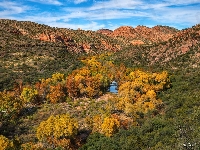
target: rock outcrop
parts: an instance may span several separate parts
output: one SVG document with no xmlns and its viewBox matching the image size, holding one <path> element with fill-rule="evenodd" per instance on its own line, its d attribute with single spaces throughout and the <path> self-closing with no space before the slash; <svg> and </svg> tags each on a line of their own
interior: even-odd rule
<svg viewBox="0 0 200 150">
<path fill-rule="evenodd" d="M 165 41 L 169 40 L 173 35 L 177 33 L 178 30 L 175 29 L 170 27 L 164 26 L 156 26 L 152 28 L 151 28 L 144 26 L 138 26 L 134 28 L 130 26 L 121 26 L 113 31 L 113 32 L 107 29 L 103 29 L 96 31 L 98 32 L 106 35 L 112 37 L 121 37 L 125 39 L 125 41 L 129 41 L 130 43 L 134 45 L 158 43 L 158 42 Z"/>
</svg>

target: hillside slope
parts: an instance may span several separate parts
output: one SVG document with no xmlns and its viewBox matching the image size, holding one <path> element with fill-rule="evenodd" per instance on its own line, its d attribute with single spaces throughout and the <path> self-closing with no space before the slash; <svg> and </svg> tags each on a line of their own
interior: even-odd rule
<svg viewBox="0 0 200 150">
<path fill-rule="evenodd" d="M 111 37 L 120 39 L 121 38 L 127 42 L 129 42 L 133 45 L 150 44 L 157 43 L 168 40 L 173 37 L 172 36 L 178 32 L 178 30 L 174 28 L 166 26 L 156 26 L 151 28 L 144 26 L 138 26 L 134 28 L 130 26 L 121 26 L 113 31 L 106 29 L 101 29 L 96 32 L 98 32 L 107 35 Z"/>
<path fill-rule="evenodd" d="M 196 25 L 191 28 L 185 29 L 178 32 L 172 36 L 169 40 L 158 43 L 152 45 L 146 46 L 141 45 L 137 46 L 132 46 L 127 48 L 123 51 L 117 52 L 114 57 L 115 61 L 117 62 L 121 60 L 128 65 L 131 66 L 131 65 L 136 66 L 147 66 L 145 67 L 151 66 L 153 67 L 158 66 L 167 67 L 171 69 L 194 68 L 199 67 L 199 63 L 200 41 L 200 25 Z"/>
</svg>

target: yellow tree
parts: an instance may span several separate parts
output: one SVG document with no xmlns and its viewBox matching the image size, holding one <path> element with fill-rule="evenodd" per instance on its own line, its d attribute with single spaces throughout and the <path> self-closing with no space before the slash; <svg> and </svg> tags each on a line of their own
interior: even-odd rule
<svg viewBox="0 0 200 150">
<path fill-rule="evenodd" d="M 25 103 L 32 102 L 34 102 L 38 95 L 38 91 L 36 89 L 30 88 L 24 87 L 26 88 L 23 88 L 22 92 L 20 97 L 24 100 Z"/>
<path fill-rule="evenodd" d="M 116 118 L 110 117 L 106 117 L 106 119 L 105 117 L 101 126 L 101 133 L 106 134 L 104 135 L 109 137 L 116 133 L 119 129 L 120 125 L 120 123 Z"/>
<path fill-rule="evenodd" d="M 0 113 L 1 111 L 0 118 L 0 122 L 4 120 L 5 119 L 13 119 L 17 117 L 17 116 L 24 106 L 24 103 L 20 98 L 16 97 L 10 93 L 5 91 L 4 92 L 0 92 Z"/>
<path fill-rule="evenodd" d="M 101 95 L 103 92 L 107 91 L 108 88 L 110 83 L 113 78 L 113 76 L 109 73 L 109 69 L 107 67 L 111 66 L 112 63 L 108 62 L 110 63 L 99 62 L 97 58 L 94 55 L 93 57 L 82 60 L 83 64 L 84 62 L 86 66 L 83 67 L 79 69 L 75 70 L 67 77 L 66 84 L 67 91 L 70 97 L 80 97 L 84 96 L 89 97 L 93 97 Z M 107 64 L 107 66 L 105 65 L 103 64 Z"/>
<path fill-rule="evenodd" d="M 65 142 L 65 144 L 70 144 L 70 139 L 74 137 L 77 133 L 78 129 L 78 124 L 77 120 L 69 116 L 71 115 L 68 114 L 65 114 L 61 115 L 51 116 L 45 121 L 41 122 L 37 129 L 37 133 L 36 134 L 38 139 L 43 142 L 46 143 L 52 144 L 55 146 L 61 146 L 62 142 Z M 70 146 L 68 145 L 67 145 L 65 146 Z"/>
<path fill-rule="evenodd" d="M 138 70 L 132 72 L 126 77 L 126 81 L 119 86 L 119 99 L 117 103 L 119 109 L 123 110 L 127 113 L 129 114 L 136 115 L 136 112 L 141 112 L 145 113 L 156 108 L 156 106 L 161 105 L 162 101 L 161 100 L 157 98 L 157 94 L 156 93 L 161 90 L 163 90 L 170 87 L 170 83 L 169 78 L 167 72 L 155 73 L 150 73 Z"/>
</svg>

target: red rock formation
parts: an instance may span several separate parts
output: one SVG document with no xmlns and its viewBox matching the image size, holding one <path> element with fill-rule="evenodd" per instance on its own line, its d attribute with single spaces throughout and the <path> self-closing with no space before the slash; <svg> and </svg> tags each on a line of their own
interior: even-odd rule
<svg viewBox="0 0 200 150">
<path fill-rule="evenodd" d="M 113 33 L 113 31 L 108 29 L 101 29 L 96 31 L 98 32 L 96 33 L 101 33 L 105 35 L 109 35 Z"/>
<path fill-rule="evenodd" d="M 39 35 L 39 39 L 43 41 L 50 41 L 48 35 L 47 35 L 43 33 Z"/>
<path fill-rule="evenodd" d="M 139 35 L 138 34 L 133 27 L 127 26 L 124 26 L 120 27 L 114 30 L 112 34 L 114 36 L 120 36 L 128 38 L 135 38 Z"/>
<path fill-rule="evenodd" d="M 113 37 L 122 37 L 127 41 L 135 45 L 136 44 L 144 44 L 144 40 L 146 44 L 148 44 L 158 42 L 165 41 L 169 40 L 177 31 L 176 29 L 164 26 L 156 26 L 152 28 L 151 28 L 144 26 L 138 26 L 135 28 L 134 28 L 130 26 L 122 26 L 116 29 L 112 32 L 110 30 L 106 29 L 102 29 L 97 31 L 98 32 Z"/>
</svg>

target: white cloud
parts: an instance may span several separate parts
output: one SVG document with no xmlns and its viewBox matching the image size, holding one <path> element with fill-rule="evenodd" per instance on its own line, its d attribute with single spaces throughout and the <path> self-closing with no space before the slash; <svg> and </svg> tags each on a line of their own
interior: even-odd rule
<svg viewBox="0 0 200 150">
<path fill-rule="evenodd" d="M 133 9 L 137 7 L 138 6 L 142 5 L 144 3 L 140 0 L 112 0 L 108 1 L 96 2 L 95 5 L 94 5 L 90 8 L 88 9 L 90 10 L 107 9 Z"/>
<path fill-rule="evenodd" d="M 85 2 L 87 2 L 87 0 L 74 0 L 74 3 L 77 4 Z"/>
<path fill-rule="evenodd" d="M 165 0 L 165 3 L 167 3 L 171 5 L 185 5 L 192 4 L 199 3 L 199 0 Z"/>
<path fill-rule="evenodd" d="M 199 0 L 187 0 L 189 1 L 181 0 L 165 0 L 164 2 L 158 1 L 150 1 L 146 2 L 143 0 L 108 0 L 110 1 L 106 1 L 96 2 L 93 6 L 86 8 L 67 8 L 66 10 L 68 14 L 68 18 L 72 19 L 73 18 L 78 18 L 88 20 L 103 20 L 118 19 L 133 18 L 138 17 L 136 18 L 152 19 L 150 20 L 155 21 L 158 23 L 165 23 L 171 24 L 175 23 L 186 24 L 195 24 L 199 23 L 199 12 L 198 8 L 194 6 L 189 6 L 192 4 L 199 3 Z"/>
<path fill-rule="evenodd" d="M 48 25 L 52 27 L 68 28 L 73 29 L 77 29 L 79 28 L 85 30 L 93 30 L 93 31 L 97 30 L 101 28 L 105 28 L 105 25 L 104 24 L 100 24 L 96 22 L 93 21 L 85 24 L 81 24 L 75 23 L 77 24 L 66 22 L 67 23 L 59 22 L 50 22 Z"/>
<path fill-rule="evenodd" d="M 19 3 L 16 3 L 4 0 L 4 1 L 0 3 L 0 8 L 3 8 L 3 11 L 0 11 L 0 16 L 5 18 L 21 20 L 25 20 L 32 21 L 45 24 L 52 26 L 71 28 L 75 29 L 80 28 L 88 30 L 89 29 L 95 30 L 101 28 L 106 27 L 105 24 L 99 23 L 99 21 L 112 22 L 113 19 L 118 20 L 118 24 L 120 21 L 120 19 L 129 19 L 129 25 L 135 25 L 134 19 L 138 19 L 140 21 L 137 23 L 142 23 L 142 24 L 148 20 L 147 24 L 167 24 L 176 26 L 177 24 L 186 25 L 192 25 L 200 23 L 200 12 L 198 8 L 200 4 L 199 0 L 171 0 L 159 1 L 155 0 L 151 1 L 143 0 L 115 0 L 99 1 L 95 2 L 92 6 L 81 7 L 67 7 L 67 3 L 62 3 L 58 0 L 28 0 L 31 1 L 52 5 L 62 5 L 58 12 L 44 12 L 39 10 L 39 8 L 35 11 L 28 14 L 24 13 L 28 10 L 30 10 L 30 6 L 28 7 Z M 78 4 L 89 0 L 64 0 L 70 3 Z M 108 28 L 113 29 L 119 25 L 112 23 L 107 25 Z M 14 17 L 23 12 L 24 14 L 23 18 Z M 189 5 L 197 3 L 199 5 Z M 77 23 L 78 24 L 74 23 L 77 18 Z M 80 22 L 84 24 L 79 24 L 79 20 L 81 20 Z M 73 24 L 71 21 L 73 19 Z"/>
<path fill-rule="evenodd" d="M 29 6 L 25 6 L 19 3 L 12 2 L 8 1 L 4 1 L 0 3 L 0 8 L 2 8 L 2 12 L 1 10 L 0 13 L 1 18 L 13 17 L 12 16 L 12 15 L 16 15 L 22 13 L 23 13 L 30 9 L 30 8 Z"/>
<path fill-rule="evenodd" d="M 28 0 L 30 1 L 44 4 L 51 5 L 62 5 L 62 3 L 57 0 Z"/>
</svg>

